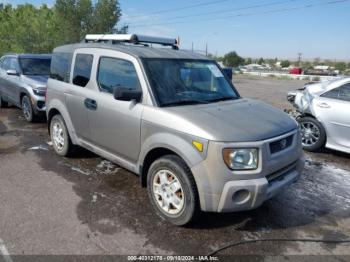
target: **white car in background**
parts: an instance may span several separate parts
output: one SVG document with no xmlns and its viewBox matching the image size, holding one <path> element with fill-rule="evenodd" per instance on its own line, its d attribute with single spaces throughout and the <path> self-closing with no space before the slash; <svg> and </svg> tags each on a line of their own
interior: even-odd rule
<svg viewBox="0 0 350 262">
<path fill-rule="evenodd" d="M 302 143 L 305 150 L 310 151 L 316 151 L 324 147 L 344 152 L 350 153 L 350 77 L 340 79 L 307 85 L 303 88 L 293 92 L 289 92 L 287 97 L 300 114 L 297 118 L 300 125 L 302 136 Z"/>
</svg>

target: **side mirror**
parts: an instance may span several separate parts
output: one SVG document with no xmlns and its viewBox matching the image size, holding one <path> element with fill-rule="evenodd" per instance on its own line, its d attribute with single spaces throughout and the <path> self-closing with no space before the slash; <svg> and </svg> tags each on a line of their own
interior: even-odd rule
<svg viewBox="0 0 350 262">
<path fill-rule="evenodd" d="M 231 67 L 227 67 L 222 69 L 223 71 L 226 75 L 232 82 L 233 78 L 233 74 L 232 69 Z"/>
<path fill-rule="evenodd" d="M 116 100 L 125 101 L 129 101 L 136 100 L 136 102 L 140 102 L 141 101 L 142 93 L 140 90 L 133 90 L 128 88 L 122 87 L 116 87 L 114 90 L 114 97 Z"/>
<path fill-rule="evenodd" d="M 7 75 L 18 76 L 19 74 L 16 70 L 12 69 L 10 69 L 6 71 Z"/>
</svg>

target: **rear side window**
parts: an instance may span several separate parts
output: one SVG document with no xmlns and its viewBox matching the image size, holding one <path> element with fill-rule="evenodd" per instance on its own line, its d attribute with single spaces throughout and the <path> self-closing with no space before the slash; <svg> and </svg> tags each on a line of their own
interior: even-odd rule
<svg viewBox="0 0 350 262">
<path fill-rule="evenodd" d="M 100 59 L 98 71 L 97 80 L 99 87 L 102 92 L 107 92 L 113 94 L 115 87 L 122 87 L 127 88 L 133 90 L 141 90 L 139 81 L 134 65 L 129 61 L 113 58 L 103 57 Z"/>
<path fill-rule="evenodd" d="M 93 60 L 93 55 L 85 54 L 77 54 L 76 56 L 74 68 L 73 77 L 73 84 L 78 86 L 85 87 L 90 80 Z"/>
<path fill-rule="evenodd" d="M 69 53 L 58 52 L 53 54 L 51 64 L 50 74 L 50 78 L 69 83 L 70 70 L 71 66 L 72 55 L 73 54 Z"/>
</svg>

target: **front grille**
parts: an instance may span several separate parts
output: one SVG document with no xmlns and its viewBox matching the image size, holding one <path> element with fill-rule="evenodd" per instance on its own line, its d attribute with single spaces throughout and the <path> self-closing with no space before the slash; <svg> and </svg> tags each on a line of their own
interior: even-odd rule
<svg viewBox="0 0 350 262">
<path fill-rule="evenodd" d="M 277 141 L 275 141 L 269 144 L 271 154 L 274 154 L 279 152 L 288 148 L 292 145 L 293 141 L 293 135 L 292 135 L 285 138 L 281 139 Z"/>
<path fill-rule="evenodd" d="M 281 179 L 292 170 L 296 168 L 297 162 L 298 161 L 296 161 L 291 164 L 277 171 L 266 176 L 266 180 L 267 179 L 269 183 Z"/>
</svg>

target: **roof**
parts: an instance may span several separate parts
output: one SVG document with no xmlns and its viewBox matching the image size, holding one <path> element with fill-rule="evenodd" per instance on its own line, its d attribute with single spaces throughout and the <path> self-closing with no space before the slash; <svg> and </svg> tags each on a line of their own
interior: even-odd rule
<svg viewBox="0 0 350 262">
<path fill-rule="evenodd" d="M 196 53 L 189 52 L 191 51 L 176 50 L 168 48 L 156 48 L 144 46 L 136 45 L 117 44 L 103 43 L 77 43 L 79 44 L 74 44 L 62 46 L 55 48 L 53 52 L 62 52 L 73 53 L 75 49 L 82 48 L 100 48 L 118 51 L 131 55 L 138 58 L 157 58 L 180 59 L 190 59 L 211 60 L 207 57 Z"/>
<path fill-rule="evenodd" d="M 51 58 L 51 54 L 23 54 L 9 53 L 11 54 L 6 54 L 3 56 L 13 56 L 21 58 Z"/>
</svg>

